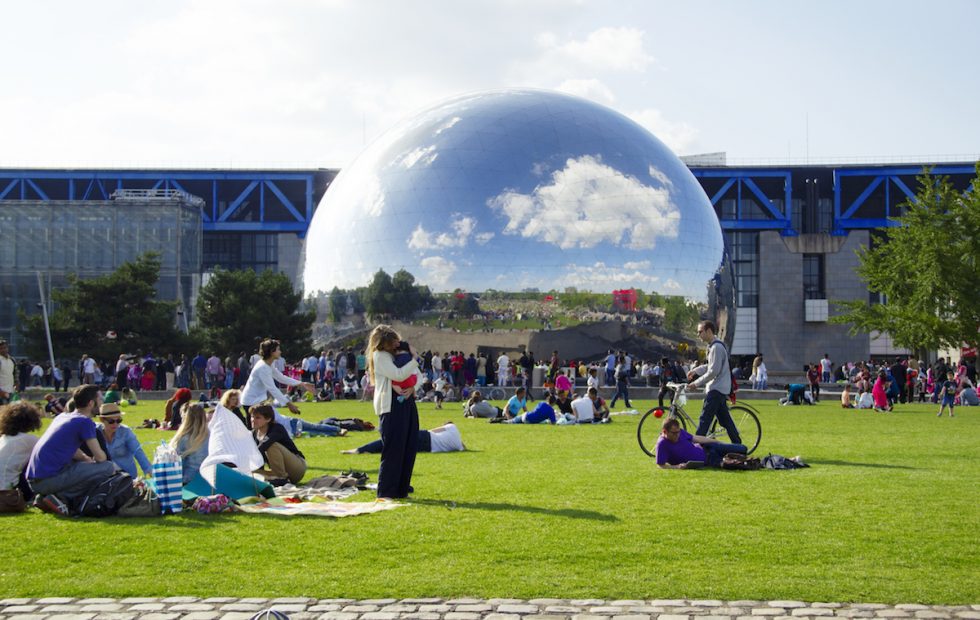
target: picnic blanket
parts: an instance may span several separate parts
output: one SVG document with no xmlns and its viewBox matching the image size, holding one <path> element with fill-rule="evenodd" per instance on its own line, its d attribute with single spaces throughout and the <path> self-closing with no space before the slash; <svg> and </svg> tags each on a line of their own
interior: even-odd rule
<svg viewBox="0 0 980 620">
<path fill-rule="evenodd" d="M 388 502 L 350 502 L 328 501 L 305 501 L 298 503 L 290 503 L 281 498 L 255 503 L 245 503 L 237 508 L 242 512 L 257 514 L 270 514 L 284 516 L 292 516 L 305 515 L 337 518 L 367 514 L 390 510 L 409 505 L 404 503 Z"/>
<path fill-rule="evenodd" d="M 336 489 L 332 488 L 318 488 L 310 486 L 298 486 L 291 484 L 287 484 L 274 489 L 276 496 L 282 498 L 295 498 L 305 500 L 310 500 L 317 498 L 332 500 L 344 499 L 357 493 L 358 489 L 354 487 Z"/>
</svg>

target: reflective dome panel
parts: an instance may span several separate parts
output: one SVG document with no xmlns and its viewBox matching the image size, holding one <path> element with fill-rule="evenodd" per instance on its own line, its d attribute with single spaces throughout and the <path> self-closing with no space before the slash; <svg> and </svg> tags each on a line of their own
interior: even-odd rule
<svg viewBox="0 0 980 620">
<path fill-rule="evenodd" d="M 720 226 L 708 198 L 686 166 L 656 137 L 628 118 L 604 106 L 569 95 L 539 90 L 502 90 L 465 95 L 443 102 L 394 127 L 372 144 L 337 177 L 322 199 L 308 231 L 303 279 L 307 293 L 365 286 L 379 267 L 390 273 L 404 268 L 436 292 L 459 288 L 470 291 L 564 290 L 567 286 L 598 293 L 633 287 L 650 292 L 683 296 L 707 304 L 709 288 L 718 293 L 724 246 Z"/>
</svg>

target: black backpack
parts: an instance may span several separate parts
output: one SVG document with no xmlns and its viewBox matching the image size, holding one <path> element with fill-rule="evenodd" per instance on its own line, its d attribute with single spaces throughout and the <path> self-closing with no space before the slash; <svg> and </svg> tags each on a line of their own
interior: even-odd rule
<svg viewBox="0 0 980 620">
<path fill-rule="evenodd" d="M 69 505 L 70 512 L 73 516 L 94 517 L 104 517 L 116 514 L 119 509 L 133 498 L 135 494 L 132 477 L 128 473 L 121 471 L 116 471 L 110 476 L 94 485 L 84 494 L 72 500 Z"/>
</svg>

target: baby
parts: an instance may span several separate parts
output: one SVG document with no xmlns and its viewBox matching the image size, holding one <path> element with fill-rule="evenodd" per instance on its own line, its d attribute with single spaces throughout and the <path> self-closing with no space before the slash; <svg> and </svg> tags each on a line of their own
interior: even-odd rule
<svg viewBox="0 0 980 620">
<path fill-rule="evenodd" d="M 399 344 L 394 360 L 395 366 L 401 368 L 410 362 L 412 358 L 408 342 L 403 340 Z M 417 374 L 414 374 L 409 377 L 401 381 L 394 381 L 391 383 L 395 386 L 403 389 L 414 388 L 417 383 Z M 399 403 L 404 402 L 407 396 L 399 395 L 397 399 Z"/>
</svg>

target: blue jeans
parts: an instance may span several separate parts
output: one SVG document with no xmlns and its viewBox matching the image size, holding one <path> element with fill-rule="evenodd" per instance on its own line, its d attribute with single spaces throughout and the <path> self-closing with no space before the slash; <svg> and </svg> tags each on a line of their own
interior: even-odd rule
<svg viewBox="0 0 980 620">
<path fill-rule="evenodd" d="M 736 453 L 747 454 L 747 447 L 739 443 L 719 443 L 701 444 L 706 456 L 706 465 L 714 467 L 720 467 L 723 457 L 729 453 Z"/>
<path fill-rule="evenodd" d="M 727 406 L 728 396 L 712 389 L 706 394 L 697 430 L 695 434 L 705 436 L 709 430 L 713 420 L 717 418 L 718 422 L 727 432 L 733 444 L 741 444 L 741 439 Z"/>
<path fill-rule="evenodd" d="M 111 461 L 107 460 L 99 463 L 85 463 L 78 461 L 73 461 L 57 474 L 47 478 L 29 480 L 28 482 L 33 490 L 38 494 L 45 495 L 53 494 L 66 501 L 82 496 L 92 487 L 113 475 L 119 468 Z"/>
<path fill-rule="evenodd" d="M 340 431 L 340 427 L 328 424 L 320 424 L 304 421 L 298 418 L 288 418 L 291 427 L 292 433 L 294 437 L 301 433 L 305 433 L 311 436 L 334 436 L 338 435 Z"/>
<path fill-rule="evenodd" d="M 618 399 L 622 396 L 626 406 L 631 408 L 632 406 L 630 402 L 629 391 L 628 385 L 623 382 L 617 382 L 617 391 L 610 404 L 610 409 L 614 407 Z"/>
</svg>

